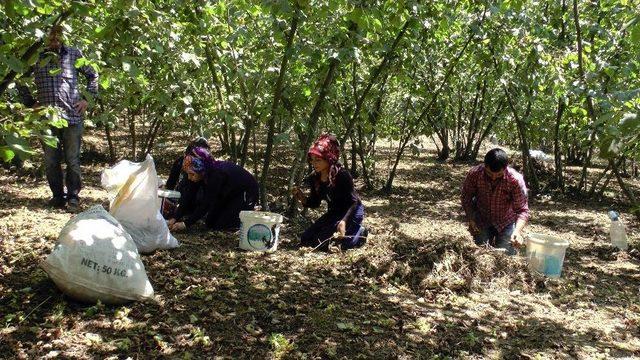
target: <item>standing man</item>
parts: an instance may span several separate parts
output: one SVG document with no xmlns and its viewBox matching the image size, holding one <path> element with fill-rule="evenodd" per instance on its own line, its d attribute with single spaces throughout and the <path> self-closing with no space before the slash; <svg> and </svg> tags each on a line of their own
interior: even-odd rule
<svg viewBox="0 0 640 360">
<path fill-rule="evenodd" d="M 46 175 L 53 196 L 49 203 L 53 207 L 63 208 L 68 202 L 68 210 L 75 212 L 79 207 L 79 194 L 81 187 L 80 153 L 83 130 L 83 116 L 88 106 L 88 100 L 80 93 L 78 76 L 81 72 L 87 80 L 87 93 L 96 96 L 98 88 L 98 75 L 92 67 L 87 65 L 76 68 L 76 61 L 84 56 L 78 49 L 64 45 L 63 28 L 59 25 L 54 25 L 50 31 L 45 42 L 46 48 L 40 55 L 37 63 L 34 68 L 34 77 L 37 94 L 35 106 L 54 106 L 60 110 L 60 115 L 67 121 L 68 126 L 62 129 L 52 128 L 52 135 L 56 136 L 59 141 L 57 147 L 53 148 L 43 144 Z M 66 177 L 64 181 L 61 164 L 63 159 L 66 164 Z M 63 189 L 66 182 L 66 195 Z"/>
<path fill-rule="evenodd" d="M 461 200 L 471 232 L 477 245 L 484 245 L 488 244 L 494 247 L 505 249 L 510 256 L 516 254 L 516 248 L 524 244 L 522 237 L 522 231 L 529 218 L 527 189 L 522 175 L 508 165 L 508 157 L 505 151 L 499 148 L 494 148 L 485 155 L 484 163 L 473 167 L 468 173 L 463 183 Z"/>
</svg>

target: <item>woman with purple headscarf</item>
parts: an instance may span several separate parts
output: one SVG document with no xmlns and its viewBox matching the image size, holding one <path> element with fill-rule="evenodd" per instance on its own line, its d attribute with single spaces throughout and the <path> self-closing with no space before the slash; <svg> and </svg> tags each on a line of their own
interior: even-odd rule
<svg viewBox="0 0 640 360">
<path fill-rule="evenodd" d="M 196 183 L 191 182 L 188 178 L 187 174 L 183 171 L 182 167 L 185 156 L 190 154 L 194 148 L 201 147 L 208 150 L 210 148 L 206 139 L 202 137 L 197 137 L 189 143 L 183 154 L 176 158 L 171 168 L 170 174 L 165 184 L 164 188 L 168 190 L 174 190 L 183 194 L 191 192 L 193 187 L 200 189 L 197 193 L 197 201 L 201 202 L 203 198 L 203 189 Z M 175 212 L 177 208 L 177 201 L 173 201 L 172 199 L 164 199 L 161 208 L 161 213 L 166 220 L 175 217 Z"/>
<path fill-rule="evenodd" d="M 184 188 L 188 182 L 187 175 L 182 169 L 183 162 L 185 156 L 190 154 L 193 149 L 197 147 L 201 147 L 209 150 L 210 148 L 206 139 L 202 137 L 197 137 L 189 143 L 184 152 L 184 153 L 175 160 L 171 168 L 170 174 L 168 178 L 166 183 L 165 188 L 169 190 L 176 190 L 182 193 Z"/>
<path fill-rule="evenodd" d="M 204 218 L 206 226 L 211 230 L 220 231 L 237 230 L 240 225 L 239 213 L 243 210 L 253 210 L 258 200 L 258 184 L 254 177 L 242 167 L 232 162 L 214 160 L 208 150 L 202 147 L 195 147 L 184 157 L 182 168 L 187 175 L 189 181 L 196 185 L 191 187 L 181 195 L 180 204 L 174 218 L 167 221 L 172 231 L 181 231 L 193 225 L 199 220 Z M 201 187 L 204 191 L 204 197 L 201 201 L 197 201 L 197 194 Z"/>
<path fill-rule="evenodd" d="M 314 142 L 308 152 L 308 158 L 314 170 L 306 180 L 311 189 L 309 196 L 305 196 L 299 189 L 294 189 L 294 196 L 307 208 L 318 208 L 324 199 L 328 205 L 328 211 L 323 215 L 301 235 L 301 246 L 318 247 L 326 250 L 331 240 L 336 240 L 344 250 L 360 246 L 366 241 L 367 231 L 362 224 L 364 216 L 364 207 L 354 187 L 353 180 L 349 172 L 338 162 L 340 149 L 337 139 L 333 135 L 323 134 Z"/>
</svg>

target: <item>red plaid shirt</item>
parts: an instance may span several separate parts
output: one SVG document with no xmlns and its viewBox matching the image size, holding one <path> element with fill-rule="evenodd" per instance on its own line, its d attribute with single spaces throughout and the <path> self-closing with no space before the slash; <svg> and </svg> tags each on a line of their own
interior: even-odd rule
<svg viewBox="0 0 640 360">
<path fill-rule="evenodd" d="M 474 219 L 479 227 L 494 226 L 499 233 L 506 227 L 519 219 L 526 221 L 529 219 L 529 211 L 526 185 L 522 175 L 508 166 L 504 173 L 504 176 L 494 181 L 484 172 L 484 163 L 472 168 L 468 173 L 462 187 L 462 204 L 468 220 Z"/>
</svg>

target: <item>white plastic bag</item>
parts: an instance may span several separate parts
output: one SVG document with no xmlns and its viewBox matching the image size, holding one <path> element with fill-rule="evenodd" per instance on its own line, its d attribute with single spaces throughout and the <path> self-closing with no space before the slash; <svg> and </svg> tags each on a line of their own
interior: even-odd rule
<svg viewBox="0 0 640 360">
<path fill-rule="evenodd" d="M 96 205 L 72 218 L 61 231 L 54 250 L 40 265 L 64 293 L 77 300 L 94 303 L 98 300 L 111 304 L 118 304 L 133 300 L 143 300 L 152 298 L 154 293 L 134 242 L 131 237 L 116 220 L 101 205 Z"/>
<path fill-rule="evenodd" d="M 171 235 L 164 219 L 161 214 L 157 199 L 158 179 L 152 157 L 148 154 L 144 162 L 136 163 L 125 160 L 121 161 L 111 168 L 104 170 L 101 177 L 101 185 L 108 190 L 110 198 L 110 212 L 130 234 L 141 253 L 149 253 L 159 249 L 168 249 L 178 247 L 178 241 Z"/>
</svg>

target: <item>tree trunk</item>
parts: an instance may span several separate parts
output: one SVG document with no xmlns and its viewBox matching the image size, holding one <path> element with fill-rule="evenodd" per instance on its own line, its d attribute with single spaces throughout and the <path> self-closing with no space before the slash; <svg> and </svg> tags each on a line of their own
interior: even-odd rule
<svg viewBox="0 0 640 360">
<path fill-rule="evenodd" d="M 347 139 L 350 137 L 353 128 L 358 118 L 364 102 L 371 88 L 381 73 L 388 66 L 393 55 L 400 41 L 403 37 L 412 21 L 412 19 L 408 19 L 405 23 L 395 38 L 394 41 L 389 49 L 385 54 L 380 64 L 374 69 L 369 81 L 363 91 L 357 99 L 353 114 L 346 127 L 344 135 L 340 138 L 341 150 L 343 150 Z"/>
<path fill-rule="evenodd" d="M 590 165 L 593 154 L 596 137 L 596 133 L 598 126 L 594 107 L 591 95 L 589 93 L 589 88 L 584 71 L 583 56 L 582 40 L 577 0 L 573 0 L 573 12 L 576 30 L 576 37 L 578 57 L 578 71 L 580 79 L 586 91 L 587 112 L 594 127 L 591 132 L 589 138 L 589 144 L 586 157 L 583 166 L 580 181 L 577 189 L 581 192 L 586 185 L 587 175 L 587 170 Z"/>
<path fill-rule="evenodd" d="M 437 159 L 440 161 L 444 161 L 448 159 L 450 155 L 451 151 L 448 140 L 448 136 L 446 136 L 440 138 L 442 147 L 440 153 L 439 151 Z M 444 141 L 441 140 L 445 139 L 444 140 Z"/>
<path fill-rule="evenodd" d="M 353 134 L 351 137 L 351 163 L 350 170 L 351 174 L 354 179 L 358 177 L 357 164 L 357 155 L 356 144 Z"/>
<path fill-rule="evenodd" d="M 160 129 L 162 127 L 163 123 L 160 117 L 157 117 L 152 123 L 146 138 L 147 139 L 145 147 L 144 156 L 145 156 L 151 152 Z"/>
<path fill-rule="evenodd" d="M 398 148 L 393 166 L 391 170 L 388 178 L 383 188 L 382 189 L 385 194 L 389 194 L 391 191 L 393 182 L 395 178 L 397 167 L 408 142 L 411 139 L 413 130 L 407 129 L 406 134 L 404 138 L 402 137 L 399 139 Z M 410 106 L 411 100 L 407 98 L 403 116 L 404 120 L 401 128 L 405 129 L 409 123 L 408 120 L 408 111 Z M 417 120 L 415 124 L 420 124 Z"/>
<path fill-rule="evenodd" d="M 260 200 L 263 210 L 269 211 L 269 205 L 267 201 L 267 188 L 266 184 L 268 179 L 269 171 L 273 148 L 274 135 L 277 112 L 282 95 L 284 79 L 288 63 L 292 55 L 292 48 L 293 42 L 297 29 L 299 18 L 299 10 L 296 8 L 292 16 L 289 34 L 287 36 L 285 51 L 283 55 L 278 77 L 274 89 L 274 96 L 271 108 L 271 113 L 267 123 L 268 127 L 266 146 L 260 183 Z"/>
<path fill-rule="evenodd" d="M 637 208 L 639 204 L 638 203 L 636 198 L 633 192 L 624 182 L 619 170 L 619 164 L 614 164 L 613 160 L 609 160 L 609 163 L 612 168 L 614 172 L 619 185 L 625 195 L 630 202 L 633 208 Z"/>
<path fill-rule="evenodd" d="M 609 163 L 608 165 L 605 169 L 597 178 L 593 183 L 591 187 L 591 189 L 588 193 L 590 197 L 594 195 L 595 191 L 596 190 L 599 183 L 607 174 L 611 168 L 611 166 Z"/>
<path fill-rule="evenodd" d="M 114 163 L 117 159 L 115 146 L 114 145 L 111 133 L 110 124 L 108 123 L 102 123 L 105 127 L 105 131 L 107 142 L 108 142 L 109 158 L 110 163 Z M 104 113 L 104 107 L 103 103 L 99 98 L 98 102 L 101 112 Z"/>
<path fill-rule="evenodd" d="M 561 96 L 558 100 L 558 108 L 556 114 L 556 121 L 554 131 L 554 146 L 555 174 L 557 186 L 564 194 L 565 188 L 563 172 L 562 155 L 562 151 L 560 141 L 560 127 L 562 119 L 563 114 L 565 109 L 565 103 Z"/>
<path fill-rule="evenodd" d="M 530 150 L 527 135 L 526 126 L 523 119 L 519 116 L 518 112 L 506 86 L 505 85 L 504 89 L 507 100 L 515 120 L 520 139 L 522 159 L 523 163 L 523 172 L 525 173 L 525 177 L 528 181 L 532 194 L 537 194 L 539 190 L 539 184 L 536 173 L 530 158 Z M 528 118 L 531 110 L 532 103 L 531 94 L 529 94 L 527 107 L 524 118 Z"/>
<path fill-rule="evenodd" d="M 254 120 L 249 117 L 245 122 L 245 129 L 244 134 L 242 139 L 240 165 L 244 167 L 246 163 L 248 157 L 250 140 L 251 134 L 252 136 Z"/>
<path fill-rule="evenodd" d="M 445 84 L 448 80 L 452 73 L 454 68 L 457 64 L 463 55 L 466 49 L 475 36 L 475 32 L 471 31 L 469 37 L 462 48 L 458 53 L 454 59 L 450 62 L 446 73 L 435 92 L 433 94 L 428 104 L 427 104 L 418 118 L 418 123 L 423 122 L 426 120 L 430 120 L 429 114 L 433 105 L 434 105 L 440 94 Z M 432 125 L 434 129 L 438 128 L 433 124 L 427 124 Z"/>
<path fill-rule="evenodd" d="M 259 177 L 258 162 L 258 156 L 257 147 L 256 134 L 254 130 L 252 137 L 253 160 L 253 169 L 254 177 L 257 179 Z"/>
<path fill-rule="evenodd" d="M 396 175 L 397 167 L 405 149 L 408 143 L 411 138 L 411 134 L 407 134 L 407 136 L 403 139 L 399 145 L 398 151 L 397 151 L 394 163 L 386 183 L 382 190 L 386 194 L 391 194 L 392 185 Z"/>
<path fill-rule="evenodd" d="M 301 140 L 301 145 L 300 149 L 289 174 L 288 186 L 289 194 L 298 182 L 303 172 L 301 168 L 304 166 L 308 150 L 315 136 L 317 130 L 317 126 L 329 90 L 335 77 L 335 73 L 340 63 L 336 58 L 329 59 L 329 67 L 322 83 L 318 97 L 314 106 L 309 116 L 309 120 L 306 129 L 305 134 Z M 296 208 L 295 200 L 291 195 L 288 200 L 288 213 L 292 215 L 295 214 Z M 356 23 L 350 23 L 349 30 L 352 34 L 357 28 Z M 342 42 L 338 48 L 343 48 L 346 42 Z"/>
<path fill-rule="evenodd" d="M 230 128 L 229 134 L 230 132 L 230 160 L 235 163 L 237 162 L 238 156 L 238 152 L 236 140 L 236 134 L 234 129 Z"/>
<path fill-rule="evenodd" d="M 131 143 L 131 158 L 135 161 L 137 153 L 136 151 L 137 141 L 135 123 L 135 114 L 129 107 L 128 112 L 130 116 L 129 119 L 129 127 Z"/>
<path fill-rule="evenodd" d="M 369 189 L 373 188 L 373 184 L 372 177 L 369 173 L 369 169 L 368 168 L 365 160 L 367 156 L 373 156 L 365 152 L 365 138 L 364 133 L 361 126 L 358 126 L 358 154 L 360 158 L 361 163 L 362 173 L 365 183 L 366 187 Z M 375 135 L 373 141 L 375 143 Z"/>
<path fill-rule="evenodd" d="M 496 109 L 493 116 L 489 120 L 484 130 L 477 141 L 470 157 L 473 160 L 477 159 L 482 143 L 490 133 L 493 127 L 498 121 L 501 114 L 504 103 L 504 98 L 501 98 Z"/>
</svg>

